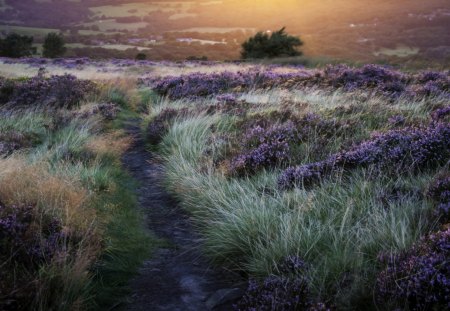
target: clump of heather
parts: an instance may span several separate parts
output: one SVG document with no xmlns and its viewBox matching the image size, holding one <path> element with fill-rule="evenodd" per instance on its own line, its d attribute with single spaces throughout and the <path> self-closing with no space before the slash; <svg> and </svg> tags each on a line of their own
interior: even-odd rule
<svg viewBox="0 0 450 311">
<path fill-rule="evenodd" d="M 437 216 L 440 216 L 442 222 L 450 222 L 450 174 L 448 173 L 443 175 L 438 176 L 432 183 L 427 193 L 428 196 L 437 203 L 437 207 L 436 212 Z"/>
<path fill-rule="evenodd" d="M 282 124 L 272 125 L 265 125 L 264 120 L 258 120 L 260 124 L 248 129 L 242 140 L 242 152 L 232 159 L 230 167 L 230 172 L 238 175 L 245 175 L 252 174 L 263 168 L 271 168 L 277 165 L 294 161 L 299 156 L 294 154 L 299 145 L 312 139 L 321 142 L 313 152 L 318 156 L 324 152 L 328 140 L 345 135 L 346 127 L 333 119 L 324 119 L 318 115 L 314 114 L 308 114 L 300 118 L 292 117 Z"/>
<path fill-rule="evenodd" d="M 150 144 L 155 145 L 159 144 L 162 140 L 163 137 L 168 130 L 172 120 L 179 116 L 185 115 L 187 113 L 187 109 L 183 109 L 179 110 L 170 108 L 166 108 L 153 119 L 149 124 L 147 128 L 147 140 Z"/>
<path fill-rule="evenodd" d="M 307 279 L 304 277 L 304 273 L 307 268 L 305 262 L 296 256 L 289 256 L 279 264 L 278 269 L 284 276 L 278 276 L 272 275 L 259 282 L 253 279 L 249 281 L 249 285 L 245 294 L 235 307 L 235 310 L 244 311 L 259 310 L 263 311 L 266 310 L 293 311 L 298 310 L 317 311 L 321 310 L 325 311 L 330 310 L 324 303 L 315 303 L 310 297 L 310 293 Z"/>
<path fill-rule="evenodd" d="M 41 75 L 25 80 L 11 80 L 8 82 L 3 82 L 0 86 L 0 105 L 9 105 L 13 107 L 34 107 L 38 105 L 45 107 L 53 108 L 72 107 L 78 104 L 85 99 L 87 95 L 95 90 L 94 82 L 77 79 L 75 76 L 66 74 L 61 76 L 52 76 L 49 78 L 45 78 Z"/>
<path fill-rule="evenodd" d="M 387 302 L 402 309 L 413 310 L 446 310 L 450 308 L 450 229 L 432 234 L 422 240 L 410 250 L 398 255 L 390 257 L 387 261 L 387 267 L 379 274 L 376 284 L 376 295 L 378 303 L 383 304 Z"/>
<path fill-rule="evenodd" d="M 62 229 L 61 223 L 57 219 L 37 217 L 35 214 L 35 207 L 28 205 L 20 205 L 6 206 L 0 202 L 0 262 L 2 262 L 2 268 L 0 271 L 0 309 L 5 310 L 18 310 L 26 309 L 37 293 L 37 286 L 40 286 L 35 282 L 30 282 L 33 278 L 33 274 L 37 278 L 40 268 L 47 263 L 49 263 L 57 253 L 64 250 L 64 243 L 66 236 Z"/>
<path fill-rule="evenodd" d="M 15 131 L 7 131 L 9 132 L 0 133 L 0 156 L 6 156 L 10 155 L 14 151 L 33 146 L 38 140 L 38 137 L 37 137 L 31 133 L 22 133 Z"/>
<path fill-rule="evenodd" d="M 223 113 L 233 115 L 241 116 L 245 116 L 247 112 L 249 107 L 249 103 L 243 100 L 239 100 L 235 94 L 226 93 L 228 94 L 223 94 L 216 97 L 217 103 L 208 106 L 206 110 L 207 115 L 208 114 Z M 203 108 L 201 108 L 203 112 Z"/>
<path fill-rule="evenodd" d="M 257 126 L 249 130 L 244 137 L 244 146 L 247 151 L 237 156 L 232 160 L 231 167 L 231 171 L 240 175 L 253 173 L 259 169 L 265 167 L 272 167 L 281 162 L 288 160 L 290 151 L 289 144 L 293 142 L 298 136 L 297 130 L 291 121 L 283 125 L 274 125 L 267 129 Z"/>
<path fill-rule="evenodd" d="M 396 115 L 394 116 L 393 116 L 388 119 L 388 123 L 393 127 L 400 126 L 404 125 L 406 121 L 406 118 L 404 116 L 400 115 Z"/>
<path fill-rule="evenodd" d="M 219 103 L 235 103 L 237 102 L 237 98 L 235 94 L 229 93 L 225 93 L 227 94 L 222 94 L 217 96 L 216 99 Z"/>
<path fill-rule="evenodd" d="M 283 172 L 278 181 L 281 188 L 288 189 L 297 186 L 309 187 L 314 184 L 319 182 L 333 172 L 340 169 L 349 170 L 359 167 L 373 166 L 379 170 L 400 172 L 422 169 L 439 164 L 443 164 L 450 159 L 450 124 L 446 123 L 432 123 L 425 127 L 412 127 L 374 134 L 371 139 L 359 144 L 348 150 L 333 155 L 322 161 L 289 168 Z"/>
<path fill-rule="evenodd" d="M 450 105 L 443 108 L 437 109 L 432 113 L 432 119 L 436 121 L 443 121 L 450 116 Z"/>
<path fill-rule="evenodd" d="M 167 96 L 173 99 L 188 98 L 193 98 L 218 94 L 230 89 L 240 86 L 247 86 L 248 82 L 245 78 L 243 74 L 239 73 L 223 72 L 222 73 L 208 74 L 198 73 L 177 77 L 166 77 L 154 83 L 153 88 L 159 95 Z"/>
<path fill-rule="evenodd" d="M 434 72 L 426 72 L 416 75 L 404 73 L 385 66 L 369 64 L 359 68 L 353 68 L 346 65 L 329 65 L 324 70 L 302 68 L 288 73 L 282 73 L 271 68 L 261 69 L 252 69 L 236 73 L 226 72 L 210 74 L 195 73 L 178 77 L 167 77 L 156 79 L 142 80 L 161 95 L 175 99 L 204 97 L 224 93 L 230 90 L 246 91 L 252 88 L 258 88 L 269 89 L 275 87 L 288 88 L 315 87 L 319 85 L 323 88 L 332 90 L 339 89 L 349 92 L 359 91 L 363 90 L 368 91 L 373 95 L 379 95 L 394 99 L 401 96 L 414 97 L 439 96 L 449 96 L 450 77 L 448 73 Z"/>
<path fill-rule="evenodd" d="M 6 206 L 0 203 L 0 247 L 2 251 L 1 254 L 12 260 L 29 265 L 34 265 L 42 263 L 50 258 L 55 254 L 59 247 L 59 243 L 64 236 L 60 222 L 56 219 L 40 219 L 43 230 L 37 233 L 35 223 L 37 220 L 34 211 L 35 207 L 27 205 L 15 206 Z"/>
<path fill-rule="evenodd" d="M 102 116 L 105 120 L 114 120 L 119 112 L 122 109 L 115 104 L 113 103 L 108 102 L 110 103 L 101 103 L 94 106 L 90 110 L 82 112 L 82 113 L 78 115 L 82 118 L 87 118 L 93 115 L 98 115 Z"/>
<path fill-rule="evenodd" d="M 427 72 L 423 72 L 416 76 L 410 88 L 411 93 L 416 96 L 432 96 L 447 95 L 448 98 L 450 88 L 450 75 L 440 72 L 435 72 L 429 71 Z"/>
<path fill-rule="evenodd" d="M 309 293 L 307 288 L 307 284 L 301 279 L 291 279 L 284 277 L 268 276 L 261 284 L 254 280 L 250 281 L 245 295 L 235 308 L 237 310 L 242 311 L 259 310 L 263 311 L 282 310 L 308 310 L 309 303 L 307 298 Z"/>
<path fill-rule="evenodd" d="M 382 92 L 388 95 L 398 96 L 405 90 L 407 79 L 405 75 L 401 73 L 382 66 L 370 64 L 364 66 L 361 68 L 352 68 L 346 65 L 327 66 L 323 72 L 322 78 L 335 88 L 342 88 L 348 91 L 352 91 L 360 89 L 374 89 Z"/>
<path fill-rule="evenodd" d="M 299 81 L 309 77 L 311 73 L 299 70 L 297 73 L 276 73 L 270 70 L 248 70 L 239 72 L 223 72 L 210 74 L 200 73 L 194 73 L 177 77 L 172 76 L 156 79 L 152 79 L 142 82 L 152 87 L 158 94 L 174 99 L 188 98 L 195 99 L 199 97 L 203 97 L 220 94 L 224 93 L 231 90 L 237 90 L 244 91 L 253 88 L 269 88 L 286 83 L 295 84 L 297 80 Z"/>
</svg>

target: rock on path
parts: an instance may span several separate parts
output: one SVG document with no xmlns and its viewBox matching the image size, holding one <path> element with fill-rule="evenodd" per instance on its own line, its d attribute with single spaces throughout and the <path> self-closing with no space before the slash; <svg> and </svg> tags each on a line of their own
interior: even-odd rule
<svg viewBox="0 0 450 311">
<path fill-rule="evenodd" d="M 189 216 L 178 206 L 176 201 L 167 193 L 161 185 L 163 178 L 163 167 L 152 159 L 151 154 L 145 150 L 145 145 L 140 133 L 139 120 L 132 120 L 127 127 L 127 132 L 135 138 L 133 145 L 123 156 L 123 164 L 140 185 L 136 191 L 138 196 L 140 207 L 144 212 L 148 229 L 158 237 L 167 242 L 167 247 L 162 247 L 156 250 L 141 268 L 138 275 L 131 282 L 132 293 L 129 298 L 130 302 L 124 309 L 132 311 L 143 310 L 149 311 L 154 310 L 197 310 L 232 310 L 232 303 L 243 294 L 239 286 L 232 285 L 237 279 L 224 271 L 212 268 L 200 253 L 200 239 L 191 226 Z"/>
</svg>

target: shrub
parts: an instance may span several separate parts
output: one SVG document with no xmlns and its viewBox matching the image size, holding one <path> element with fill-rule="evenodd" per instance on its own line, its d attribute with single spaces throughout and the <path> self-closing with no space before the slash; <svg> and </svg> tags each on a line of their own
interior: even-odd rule
<svg viewBox="0 0 450 311">
<path fill-rule="evenodd" d="M 296 136 L 297 131 L 292 122 L 288 122 L 286 125 L 276 125 L 272 126 L 267 130 L 259 126 L 251 129 L 247 132 L 244 138 L 244 147 L 248 150 L 233 159 L 231 165 L 231 171 L 239 175 L 255 173 L 259 169 L 265 167 L 272 167 L 279 163 L 288 159 L 290 149 L 289 144 Z"/>
<path fill-rule="evenodd" d="M 397 130 L 393 130 L 380 134 L 374 134 L 371 139 L 360 144 L 346 151 L 335 154 L 322 161 L 289 168 L 283 172 L 278 181 L 281 188 L 291 188 L 297 185 L 308 187 L 315 183 L 319 182 L 338 168 L 349 170 L 359 167 L 365 167 L 372 165 L 379 169 L 387 169 L 395 171 L 399 173 L 404 170 L 411 170 L 424 169 L 430 166 L 446 163 L 450 156 L 450 125 L 445 123 L 432 123 L 426 127 L 413 127 Z"/>
<path fill-rule="evenodd" d="M 145 60 L 147 59 L 147 55 L 144 53 L 138 53 L 135 58 L 135 60 L 142 61 L 140 60 Z"/>
<path fill-rule="evenodd" d="M 29 282 L 34 278 L 38 278 L 39 269 L 44 265 L 52 261 L 52 259 L 58 252 L 62 252 L 64 248 L 64 243 L 66 236 L 58 219 L 46 217 L 37 217 L 35 206 L 27 205 L 15 205 L 7 207 L 0 202 L 0 262 L 2 262 L 2 268 L 0 272 L 0 308 L 3 310 L 26 309 L 29 303 L 35 299 L 38 294 L 38 282 Z"/>
<path fill-rule="evenodd" d="M 300 56 L 302 53 L 296 49 L 304 43 L 297 37 L 289 35 L 285 32 L 284 26 L 281 30 L 273 32 L 269 37 L 268 33 L 259 32 L 242 44 L 242 49 L 241 56 L 243 59 L 252 58 L 270 58 L 286 56 Z"/>
<path fill-rule="evenodd" d="M 272 68 L 262 70 L 257 68 L 235 73 L 225 72 L 209 74 L 195 73 L 181 76 L 141 80 L 161 95 L 170 97 L 174 99 L 185 98 L 194 98 L 216 95 L 231 90 L 245 91 L 254 88 L 262 88 L 267 89 L 275 87 L 290 88 L 319 87 L 332 90 L 339 89 L 350 92 L 370 91 L 369 95 L 377 95 L 392 99 L 396 99 L 402 96 L 410 98 L 416 98 L 440 96 L 448 97 L 450 88 L 450 77 L 449 73 L 427 72 L 417 75 L 407 74 L 385 66 L 375 65 L 366 65 L 360 68 L 353 68 L 346 65 L 329 65 L 324 70 L 312 69 L 297 69 L 288 73 L 276 71 Z M 430 78 L 425 77 L 435 77 L 435 81 Z M 426 78 L 428 82 L 423 83 Z"/>
<path fill-rule="evenodd" d="M 450 174 L 448 173 L 439 176 L 434 180 L 429 189 L 427 193 L 428 196 L 437 203 L 436 215 L 441 217 L 441 221 L 444 223 L 450 221 Z"/>
<path fill-rule="evenodd" d="M 171 121 L 178 116 L 183 115 L 187 113 L 187 109 L 178 110 L 170 108 L 166 108 L 152 120 L 149 124 L 147 128 L 147 140 L 150 144 L 155 145 L 159 144 L 162 140 L 163 136 L 165 135 L 169 128 Z"/>
<path fill-rule="evenodd" d="M 32 146 L 39 139 L 32 133 L 22 133 L 15 131 L 7 131 L 9 132 L 0 133 L 0 156 L 9 156 L 12 152 L 23 148 L 27 148 Z"/>
<path fill-rule="evenodd" d="M 432 119 L 436 121 L 443 121 L 450 116 L 450 105 L 443 108 L 437 109 L 432 113 Z"/>
<path fill-rule="evenodd" d="M 23 36 L 13 33 L 8 35 L 5 39 L 0 39 L 0 56 L 7 57 L 18 58 L 23 57 L 30 56 L 36 53 L 36 48 L 32 46 L 33 42 L 33 37 L 29 36 Z"/>
<path fill-rule="evenodd" d="M 45 40 L 43 46 L 43 56 L 49 58 L 54 58 L 63 56 L 67 50 L 65 46 L 65 42 L 63 37 L 62 34 L 53 33 L 49 33 L 45 38 Z"/>
<path fill-rule="evenodd" d="M 255 280 L 250 280 L 246 293 L 235 307 L 235 310 L 244 311 L 263 310 L 272 311 L 317 311 L 321 310 L 325 311 L 330 310 L 325 304 L 313 302 L 310 297 L 310 293 L 307 280 L 303 275 L 307 267 L 305 263 L 301 259 L 296 256 L 289 256 L 280 263 L 278 270 L 285 276 L 278 276 L 272 275 L 267 277 L 260 283 Z"/>
<path fill-rule="evenodd" d="M 394 305 L 403 309 L 414 310 L 442 310 L 450 308 L 450 266 L 449 262 L 450 254 L 450 228 L 431 235 L 423 239 L 415 246 L 410 250 L 401 254 L 393 256 L 388 259 L 387 266 L 378 276 L 376 284 L 376 296 L 379 303 L 383 305 L 387 301 Z"/>
<path fill-rule="evenodd" d="M 239 175 L 252 174 L 262 168 L 270 168 L 290 161 L 294 161 L 300 156 L 294 153 L 302 143 L 315 139 L 320 140 L 325 146 L 328 139 L 336 139 L 336 136 L 344 135 L 345 131 L 339 122 L 333 119 L 327 120 L 315 114 L 308 114 L 300 118 L 294 116 L 290 117 L 290 120 L 281 125 L 271 125 L 266 128 L 259 125 L 249 129 L 242 139 L 242 153 L 232 159 L 230 168 L 231 172 Z M 313 156 L 317 155 L 320 151 L 312 150 Z M 323 152 L 325 148 L 322 146 L 317 147 Z"/>
<path fill-rule="evenodd" d="M 3 102 L 0 102 L 0 104 L 8 104 L 15 107 L 20 106 L 36 107 L 39 106 L 51 108 L 60 108 L 65 107 L 70 108 L 78 104 L 88 96 L 88 94 L 95 90 L 95 83 L 85 80 L 78 80 L 75 76 L 66 74 L 61 76 L 53 76 L 47 79 L 41 76 L 37 76 L 29 79 L 17 81 L 11 81 L 10 84 L 4 83 L 1 89 Z"/>
</svg>

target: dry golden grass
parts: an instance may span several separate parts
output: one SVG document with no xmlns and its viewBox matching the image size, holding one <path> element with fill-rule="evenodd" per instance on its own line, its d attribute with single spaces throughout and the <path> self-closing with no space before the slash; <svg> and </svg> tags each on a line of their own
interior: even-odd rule
<svg viewBox="0 0 450 311">
<path fill-rule="evenodd" d="M 36 282 L 37 297 L 40 306 L 38 310 L 44 310 L 46 305 L 60 305 L 65 310 L 84 310 L 86 305 L 82 294 L 91 277 L 90 268 L 99 255 L 102 249 L 102 244 L 95 211 L 89 204 L 92 198 L 87 190 L 83 188 L 76 176 L 71 175 L 63 176 L 50 174 L 47 164 L 40 162 L 30 164 L 18 155 L 4 159 L 0 159 L 0 200 L 7 205 L 27 204 L 36 206 L 34 212 L 36 221 L 37 232 L 42 232 L 41 224 L 39 220 L 45 217 L 55 217 L 61 220 L 62 228 L 69 240 L 75 239 L 75 245 L 69 241 L 65 248 L 61 248 L 46 265 L 42 267 Z M 55 288 L 60 289 L 55 293 Z"/>
<path fill-rule="evenodd" d="M 85 148 L 88 152 L 91 152 L 99 156 L 111 155 L 116 159 L 120 159 L 121 154 L 126 150 L 127 150 L 132 142 L 132 138 L 130 136 L 126 136 L 122 130 L 118 130 L 112 132 L 97 136 L 95 136 L 86 143 Z"/>
<path fill-rule="evenodd" d="M 95 218 L 95 214 L 93 210 L 87 207 L 89 194 L 80 184 L 77 180 L 66 177 L 51 175 L 48 171 L 46 165 L 42 163 L 29 164 L 23 159 L 14 157 L 0 160 L 0 197 L 3 202 L 9 205 L 18 204 L 28 204 L 37 205 L 40 212 L 46 213 L 60 217 L 68 230 L 89 231 Z"/>
</svg>

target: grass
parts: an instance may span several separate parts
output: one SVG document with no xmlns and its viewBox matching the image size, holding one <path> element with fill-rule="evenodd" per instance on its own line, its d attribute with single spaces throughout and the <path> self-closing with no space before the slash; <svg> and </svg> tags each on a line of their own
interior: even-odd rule
<svg viewBox="0 0 450 311">
<path fill-rule="evenodd" d="M 34 310 L 56 309 L 61 310 L 106 310 L 124 300 L 129 280 L 144 259 L 148 257 L 153 246 L 159 242 L 144 229 L 143 218 L 138 208 L 134 191 L 136 184 L 121 166 L 121 157 L 132 141 L 121 129 L 124 120 L 137 114 L 133 110 L 139 95 L 124 91 L 131 85 L 129 81 L 117 81 L 109 85 L 104 85 L 93 103 L 83 103 L 77 111 L 88 111 L 97 102 L 112 102 L 120 106 L 122 110 L 114 121 L 109 121 L 96 114 L 80 119 L 76 111 L 62 109 L 52 112 L 36 109 L 1 112 L 0 129 L 2 133 L 20 133 L 34 136 L 33 144 L 4 158 L 0 158 L 0 201 L 8 206 L 27 204 L 32 205 L 32 229 L 45 241 L 48 221 L 57 218 L 66 237 L 58 243 L 63 243 L 65 251 L 59 250 L 59 256 L 40 263 L 38 270 L 17 264 L 7 272 L 16 274 L 19 283 L 9 283 L 20 296 L 10 296 L 14 298 L 30 295 L 27 308 Z M 31 284 L 32 290 L 25 288 L 23 284 Z"/>
<path fill-rule="evenodd" d="M 296 189 L 289 191 L 280 191 L 276 183 L 281 169 L 262 170 L 254 176 L 239 178 L 227 176 L 214 161 L 229 153 L 230 144 L 223 142 L 223 137 L 235 137 L 238 117 L 219 114 L 207 115 L 201 110 L 202 105 L 211 104 L 208 100 L 196 102 L 180 101 L 173 102 L 162 99 L 152 103 L 145 124 L 167 107 L 178 109 L 196 107 L 195 112 L 174 120 L 160 145 L 156 149 L 166 166 L 166 187 L 179 198 L 182 206 L 192 214 L 203 237 L 205 251 L 214 262 L 259 278 L 272 274 L 280 274 L 277 264 L 290 255 L 298 255 L 310 265 L 307 274 L 315 300 L 332 301 L 339 309 L 376 309 L 373 300 L 373 288 L 380 266 L 376 257 L 381 253 L 394 254 L 410 248 L 419 238 L 434 228 L 435 224 L 431 215 L 432 203 L 420 197 L 438 170 L 422 173 L 418 175 L 408 174 L 393 177 L 381 176 L 375 179 L 369 169 L 359 169 L 348 175 L 324 182 L 321 186 L 310 190 Z M 411 122 L 422 122 L 426 120 L 431 109 L 429 101 L 413 102 L 401 99 L 387 105 L 381 98 L 363 99 L 341 93 L 326 94 L 318 90 L 284 92 L 277 89 L 269 91 L 254 91 L 242 94 L 241 98 L 251 103 L 246 116 L 257 114 L 267 115 L 280 107 L 280 102 L 286 102 L 295 109 L 297 103 L 308 103 L 302 109 L 293 111 L 301 114 L 313 112 L 329 118 L 333 117 L 355 125 L 352 135 L 355 142 L 365 139 L 375 130 L 386 130 L 390 115 L 403 114 Z M 404 189 L 405 193 L 395 200 L 381 200 L 393 189 Z M 343 142 L 337 139 L 327 152 L 332 153 L 341 150 Z M 306 147 L 300 163 L 308 163 L 314 157 Z M 311 147 L 320 141 L 312 139 Z"/>
</svg>

